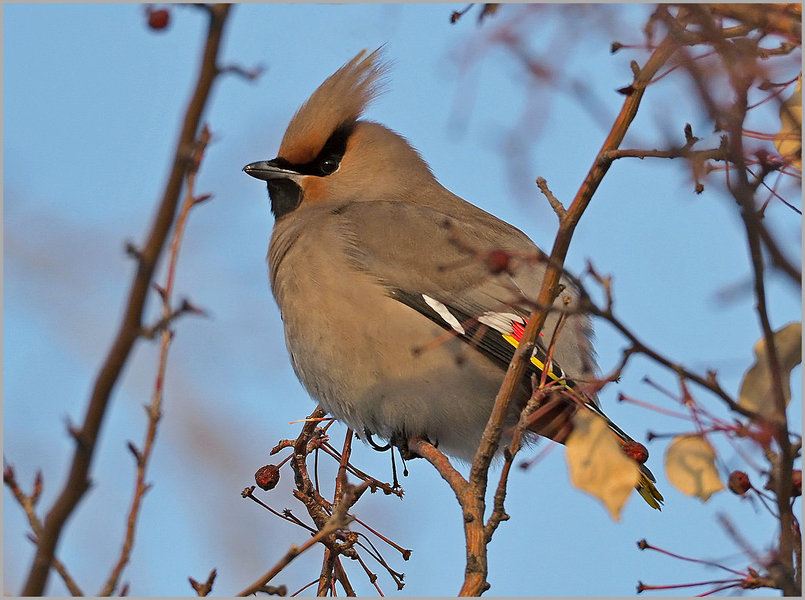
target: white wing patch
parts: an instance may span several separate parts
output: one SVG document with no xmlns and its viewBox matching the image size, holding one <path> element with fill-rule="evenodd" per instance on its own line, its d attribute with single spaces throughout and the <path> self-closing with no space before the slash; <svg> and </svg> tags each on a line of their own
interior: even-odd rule
<svg viewBox="0 0 805 600">
<path fill-rule="evenodd" d="M 454 330 L 460 334 L 465 334 L 465 331 L 461 324 L 444 304 L 424 294 L 421 296 L 427 304 Z"/>
<path fill-rule="evenodd" d="M 512 322 L 516 322 L 525 325 L 525 320 L 517 314 L 509 313 L 487 312 L 477 318 L 478 322 L 479 322 L 505 334 L 511 334 L 513 330 L 512 326 Z"/>
</svg>

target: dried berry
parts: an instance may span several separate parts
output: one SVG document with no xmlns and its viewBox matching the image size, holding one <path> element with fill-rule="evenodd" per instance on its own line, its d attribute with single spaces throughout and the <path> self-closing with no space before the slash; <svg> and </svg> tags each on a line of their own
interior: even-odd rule
<svg viewBox="0 0 805 600">
<path fill-rule="evenodd" d="M 255 474 L 255 482 L 260 488 L 266 491 L 273 489 L 276 486 L 280 479 L 280 475 L 279 466 L 271 464 L 261 467 Z"/>
<path fill-rule="evenodd" d="M 170 12 L 166 9 L 152 9 L 147 12 L 148 20 L 148 26 L 154 30 L 163 30 L 168 26 L 170 19 Z"/>
<path fill-rule="evenodd" d="M 739 471 L 733 471 L 729 477 L 728 486 L 731 491 L 736 494 L 741 495 L 745 494 L 752 487 L 748 476 L 745 472 Z"/>
</svg>

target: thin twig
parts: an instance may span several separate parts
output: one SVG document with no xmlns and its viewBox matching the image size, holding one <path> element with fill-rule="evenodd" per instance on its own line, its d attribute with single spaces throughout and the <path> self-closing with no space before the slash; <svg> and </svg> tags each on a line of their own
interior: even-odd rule
<svg viewBox="0 0 805 600">
<path fill-rule="evenodd" d="M 759 235 L 769 253 L 773 265 L 783 272 L 798 285 L 802 286 L 802 273 L 782 252 L 777 243 L 764 225 L 762 223 L 758 228 Z"/>
<path fill-rule="evenodd" d="M 30 538 L 36 545 L 42 533 L 42 524 L 35 510 L 35 505 L 41 493 L 42 485 L 42 479 L 41 472 L 37 473 L 33 491 L 30 495 L 23 493 L 16 480 L 13 467 L 9 465 L 4 467 L 3 477 L 4 483 L 10 490 L 17 501 L 23 509 L 27 517 L 33 533 Z M 84 594 L 64 565 L 58 558 L 53 556 L 53 567 L 61 577 L 72 596 L 84 596 Z"/>
<path fill-rule="evenodd" d="M 726 156 L 725 149 L 720 147 L 706 150 L 692 150 L 686 147 L 663 150 L 621 149 L 609 151 L 603 154 L 602 159 L 606 161 L 612 161 L 623 158 L 664 158 L 668 159 L 681 158 L 685 158 L 698 161 L 712 160 L 721 161 L 725 160 Z"/>
<path fill-rule="evenodd" d="M 346 507 L 351 505 L 350 500 L 358 496 L 368 487 L 369 483 L 365 482 L 356 487 L 346 484 L 345 489 L 346 500 L 340 504 L 320 530 L 301 546 L 292 546 L 273 568 L 251 585 L 240 592 L 237 596 L 247 596 L 255 593 L 270 581 L 298 556 L 316 544 L 323 541 L 338 530 L 347 527 L 350 520 L 346 515 Z"/>
<path fill-rule="evenodd" d="M 644 354 L 683 378 L 691 381 L 709 390 L 721 399 L 732 410 L 753 419 L 760 418 L 756 413 L 742 406 L 728 393 L 719 385 L 715 372 L 711 371 L 704 376 L 698 374 L 691 371 L 684 366 L 661 354 L 637 337 L 635 333 L 615 315 L 613 308 L 614 303 L 611 287 L 605 287 L 604 291 L 606 296 L 605 306 L 601 307 L 592 301 L 590 294 L 582 280 L 568 271 L 563 269 L 563 276 L 570 280 L 579 293 L 579 304 L 582 311 L 588 314 L 604 319 L 616 328 L 631 343 L 630 347 L 624 350 L 623 357 L 614 374 L 606 378 L 610 379 L 618 374 L 625 366 L 628 359 L 635 354 Z M 588 272 L 595 274 L 592 265 L 588 262 Z"/>
<path fill-rule="evenodd" d="M 566 210 L 560 201 L 557 199 L 549 188 L 546 180 L 542 177 L 537 177 L 536 183 L 540 190 L 546 198 L 560 220 L 566 215 Z"/>
<path fill-rule="evenodd" d="M 304 523 L 287 509 L 282 513 L 272 508 L 254 495 L 255 486 L 250 486 L 241 492 L 241 497 L 250 499 L 276 516 L 280 518 L 303 528 L 315 534 L 316 529 Z"/>
<path fill-rule="evenodd" d="M 746 572 L 738 571 L 729 567 L 724 566 L 719 563 L 702 559 L 688 557 L 651 545 L 644 539 L 637 542 L 638 548 L 641 550 L 652 550 L 661 553 L 679 560 L 691 562 L 721 569 L 738 576 L 742 577 L 746 577 Z"/>
<path fill-rule="evenodd" d="M 136 527 L 144 495 L 151 488 L 145 481 L 147 468 L 153 449 L 159 422 L 162 415 L 162 405 L 168 353 L 173 337 L 173 332 L 167 326 L 162 329 L 160 351 L 156 376 L 151 402 L 146 408 L 148 423 L 142 450 L 137 452 L 131 444 L 136 460 L 135 488 L 126 523 L 126 530 L 120 555 L 98 596 L 110 596 L 114 591 L 124 568 L 129 561 L 134 543 Z M 170 322 L 174 315 L 181 311 L 172 311 L 171 304 L 179 252 L 189 214 L 192 208 L 201 202 L 195 195 L 195 179 L 205 150 L 211 136 L 205 124 L 196 143 L 195 157 L 187 173 L 185 191 L 185 198 L 175 226 L 172 238 L 165 286 L 159 289 L 162 302 L 163 321 Z M 190 303 L 184 302 L 182 308 Z"/>
<path fill-rule="evenodd" d="M 199 597 L 205 597 L 211 592 L 217 573 L 217 569 L 212 569 L 204 583 L 200 583 L 190 576 L 189 582 Z"/>
<path fill-rule="evenodd" d="M 792 40 L 801 42 L 802 31 L 801 26 L 802 17 L 800 4 L 761 5 L 733 3 L 725 4 L 712 3 L 708 5 L 710 11 L 717 15 L 732 18 L 753 28 L 782 35 Z"/>
<path fill-rule="evenodd" d="M 772 386 L 770 395 L 775 407 L 774 436 L 781 450 L 773 464 L 777 505 L 780 523 L 778 562 L 780 568 L 775 569 L 776 585 L 786 595 L 798 595 L 801 591 L 796 581 L 793 563 L 794 546 L 793 531 L 794 518 L 791 507 L 793 456 L 787 421 L 786 404 L 782 386 L 782 378 L 767 307 L 764 274 L 765 267 L 762 246 L 761 224 L 755 205 L 754 193 L 758 186 L 748 182 L 743 138 L 748 102 L 748 90 L 752 82 L 746 75 L 747 67 L 743 62 L 747 59 L 735 47 L 718 36 L 719 28 L 709 11 L 717 10 L 712 6 L 707 9 L 696 6 L 690 8 L 704 34 L 708 35 L 713 45 L 718 51 L 731 85 L 734 99 L 725 109 L 719 106 L 709 88 L 710 79 L 693 63 L 687 65 L 687 69 L 701 98 L 714 122 L 719 123 L 728 134 L 730 162 L 736 166 L 726 186 L 740 208 L 740 215 L 744 224 L 752 269 L 755 295 L 755 307 L 767 350 L 767 358 Z M 759 27 L 779 27 L 781 20 L 795 28 L 796 41 L 801 45 L 801 26 L 798 17 L 795 24 L 787 13 L 783 15 L 754 6 L 748 12 L 731 4 L 731 16 L 741 17 Z"/>
</svg>

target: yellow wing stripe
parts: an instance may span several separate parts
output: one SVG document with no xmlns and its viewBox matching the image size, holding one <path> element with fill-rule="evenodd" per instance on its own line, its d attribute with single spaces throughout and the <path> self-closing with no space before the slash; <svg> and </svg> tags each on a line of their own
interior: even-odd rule
<svg viewBox="0 0 805 600">
<path fill-rule="evenodd" d="M 662 495 L 651 480 L 642 472 L 640 479 L 637 485 L 635 486 L 638 492 L 647 504 L 656 509 L 661 510 L 664 499 Z M 563 379 L 550 370 L 546 371 L 544 363 L 534 356 L 531 356 L 531 362 L 542 372 L 546 372 L 551 379 L 558 382 L 575 394 L 575 391 L 567 385 Z M 507 334 L 503 334 L 503 338 L 509 343 L 516 348 L 519 346 L 519 341 L 512 336 Z M 619 435 L 615 435 L 616 439 L 622 444 L 627 442 Z M 612 425 L 615 425 L 599 410 L 595 411 L 600 414 Z"/>
<path fill-rule="evenodd" d="M 544 363 L 540 361 L 536 356 L 531 356 L 531 362 L 542 372 L 546 372 Z M 503 338 L 509 343 L 516 348 L 519 347 L 519 341 L 511 335 L 507 334 L 503 334 Z M 558 382 L 562 382 L 564 385 L 570 389 L 564 382 L 564 380 L 553 372 L 554 371 L 548 370 L 547 374 L 551 379 Z"/>
</svg>

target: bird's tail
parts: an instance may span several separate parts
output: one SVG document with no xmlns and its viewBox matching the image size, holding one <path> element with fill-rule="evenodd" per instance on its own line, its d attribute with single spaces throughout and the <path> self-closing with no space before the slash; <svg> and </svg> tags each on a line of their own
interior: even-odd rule
<svg viewBox="0 0 805 600">
<path fill-rule="evenodd" d="M 643 463 L 648 457 L 648 453 L 644 446 L 632 438 L 616 425 L 598 406 L 591 402 L 586 402 L 585 406 L 603 418 L 623 446 L 625 451 L 634 458 L 632 450 L 626 451 L 626 446 L 637 447 L 640 449 L 640 453 L 644 453 L 641 460 L 636 460 L 641 471 L 639 480 L 635 488 L 646 503 L 654 509 L 661 510 L 662 504 L 664 498 L 655 485 L 656 480 L 650 469 Z"/>
<path fill-rule="evenodd" d="M 640 495 L 648 505 L 657 510 L 661 510 L 664 499 L 662 495 L 654 484 L 654 478 L 650 470 L 643 465 L 640 465 L 641 469 L 640 479 L 635 487 Z"/>
<path fill-rule="evenodd" d="M 568 385 L 567 380 L 557 378 L 557 382 L 562 386 L 564 392 L 573 398 L 573 401 L 560 401 L 548 404 L 541 412 L 540 418 L 532 421 L 529 429 L 563 444 L 572 430 L 572 418 L 577 410 L 589 410 L 603 419 L 622 446 L 625 454 L 634 459 L 640 469 L 640 478 L 635 488 L 648 505 L 655 509 L 660 510 L 664 498 L 655 485 L 656 478 L 644 463 L 648 457 L 648 452 L 644 446 L 632 438 L 611 420 L 596 403 L 575 386 Z"/>
<path fill-rule="evenodd" d="M 648 457 L 648 452 L 643 445 L 637 442 L 615 424 L 601 409 L 596 402 L 579 388 L 552 359 L 550 352 L 545 351 L 540 344 L 536 344 L 531 357 L 528 375 L 540 378 L 545 374 L 545 380 L 551 385 L 555 385 L 573 399 L 566 402 L 548 402 L 546 406 L 538 410 L 528 428 L 536 433 L 563 444 L 572 429 L 572 418 L 577 409 L 587 409 L 602 417 L 624 448 L 624 452 L 636 461 L 641 471 L 640 479 L 635 487 L 643 499 L 653 508 L 660 510 L 663 497 L 654 484 L 655 478 L 649 469 L 643 464 Z M 480 348 L 495 348 L 496 352 L 491 353 L 492 357 L 502 361 L 507 366 L 516 348 L 518 348 L 527 323 L 525 316 L 515 320 L 510 319 L 509 330 L 504 330 L 491 325 L 491 330 L 483 331 Z M 441 313 L 435 319 L 430 313 L 424 312 L 444 328 L 448 328 Z M 454 318 L 461 322 L 469 322 L 469 316 L 455 311 Z M 462 339 L 478 347 L 475 334 L 471 336 L 462 335 Z M 508 343 L 510 352 L 501 352 L 499 343 L 500 339 Z M 446 306 L 441 305 L 442 309 L 449 311 Z"/>
</svg>

